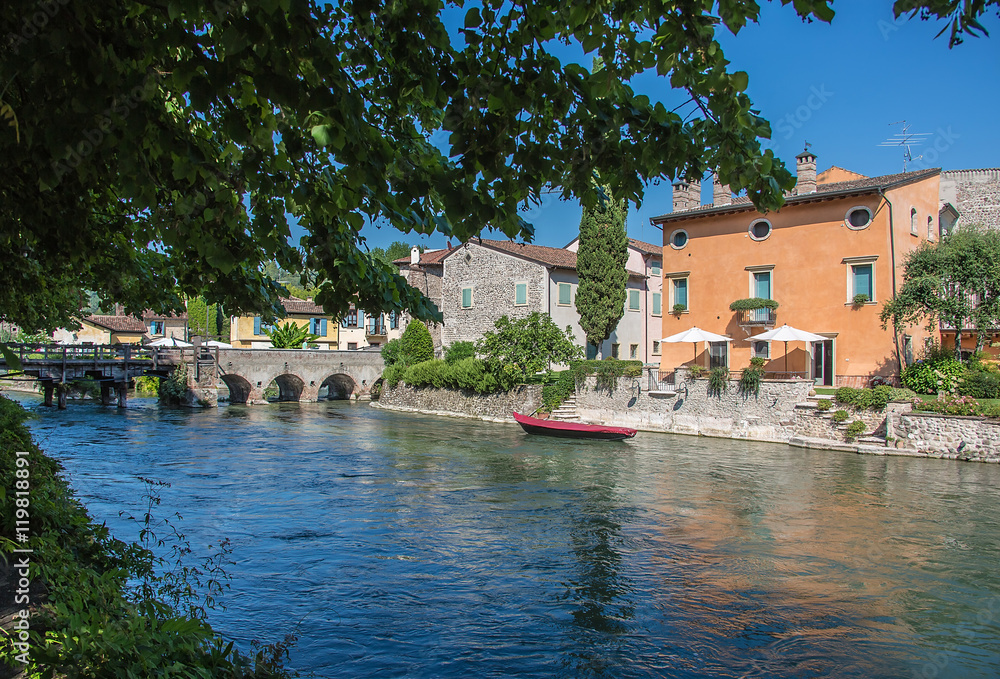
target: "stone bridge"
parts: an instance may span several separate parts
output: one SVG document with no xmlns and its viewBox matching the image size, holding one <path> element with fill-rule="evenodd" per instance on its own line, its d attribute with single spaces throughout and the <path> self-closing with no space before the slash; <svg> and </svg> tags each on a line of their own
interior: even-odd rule
<svg viewBox="0 0 1000 679">
<path fill-rule="evenodd" d="M 264 393 L 273 380 L 279 389 L 279 401 L 316 402 L 322 395 L 329 399 L 368 398 L 372 386 L 382 373 L 384 366 L 380 351 L 343 351 L 284 349 L 222 349 L 217 352 L 218 376 L 230 390 L 230 403 L 267 404 Z M 196 391 L 207 386 L 206 380 L 202 379 L 191 385 Z"/>
</svg>

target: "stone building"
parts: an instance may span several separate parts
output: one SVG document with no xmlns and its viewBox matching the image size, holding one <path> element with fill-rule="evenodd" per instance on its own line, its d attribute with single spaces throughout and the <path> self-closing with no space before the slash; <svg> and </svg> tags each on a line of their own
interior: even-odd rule
<svg viewBox="0 0 1000 679">
<path fill-rule="evenodd" d="M 981 224 L 989 228 L 1000 229 L 1000 167 L 968 170 L 950 170 L 941 172 L 940 191 L 940 222 L 942 234 L 964 225 Z"/>
<path fill-rule="evenodd" d="M 143 315 L 142 320 L 146 327 L 148 337 L 152 340 L 164 338 L 173 338 L 184 341 L 188 339 L 187 313 L 175 314 L 156 314 L 148 309 Z"/>
<path fill-rule="evenodd" d="M 140 320 L 132 316 L 120 315 L 90 315 L 80 320 L 81 328 L 77 330 L 57 329 L 53 334 L 53 339 L 60 344 L 140 344 L 146 338 L 147 326 Z"/>
</svg>

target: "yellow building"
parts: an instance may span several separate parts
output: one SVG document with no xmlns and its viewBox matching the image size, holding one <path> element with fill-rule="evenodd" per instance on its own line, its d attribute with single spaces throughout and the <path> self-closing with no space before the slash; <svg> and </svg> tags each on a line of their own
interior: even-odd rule
<svg viewBox="0 0 1000 679">
<path fill-rule="evenodd" d="M 310 299 L 303 300 L 293 297 L 281 300 L 286 314 L 279 324 L 292 322 L 301 327 L 307 327 L 311 333 L 320 336 L 312 343 L 317 349 L 334 350 L 338 348 L 338 340 L 339 328 L 337 322 L 320 307 Z M 273 348 L 264 330 L 268 327 L 259 316 L 239 316 L 231 318 L 231 329 L 230 342 L 234 348 L 251 348 L 260 349 Z"/>
<path fill-rule="evenodd" d="M 92 315 L 80 320 L 82 327 L 78 330 L 58 329 L 53 334 L 53 339 L 62 344 L 140 344 L 146 336 L 147 326 L 140 320 L 131 316 L 117 315 Z"/>
</svg>

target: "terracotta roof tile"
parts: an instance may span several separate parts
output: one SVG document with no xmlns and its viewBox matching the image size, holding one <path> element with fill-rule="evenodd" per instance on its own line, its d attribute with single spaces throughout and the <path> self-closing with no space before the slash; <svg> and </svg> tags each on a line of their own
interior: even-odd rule
<svg viewBox="0 0 1000 679">
<path fill-rule="evenodd" d="M 663 250 L 662 245 L 654 245 L 640 241 L 636 239 L 630 238 L 629 241 L 634 248 L 646 254 L 651 254 L 662 255 Z"/>
<path fill-rule="evenodd" d="M 150 310 L 145 310 L 142 317 L 144 321 L 153 320 L 187 320 L 187 313 L 183 312 L 179 314 L 157 314 Z"/>
<path fill-rule="evenodd" d="M 440 250 L 427 251 L 420 253 L 420 259 L 418 263 L 419 266 L 441 266 L 441 260 L 451 251 L 448 249 L 438 249 Z M 409 256 L 392 261 L 398 266 L 410 266 L 411 264 Z"/>
<path fill-rule="evenodd" d="M 544 246 L 506 241 L 483 239 L 473 239 L 475 243 L 480 244 L 486 247 L 502 251 L 549 266 L 560 268 L 575 270 L 576 266 L 577 256 L 575 252 L 562 249 Z"/>
<path fill-rule="evenodd" d="M 144 334 L 147 330 L 146 325 L 140 320 L 131 316 L 99 315 L 92 315 L 85 317 L 85 321 L 97 326 L 102 327 L 115 332 L 127 332 Z"/>
<path fill-rule="evenodd" d="M 286 312 L 290 314 L 301 314 L 324 315 L 325 313 L 322 307 L 316 304 L 311 300 L 304 300 L 294 297 L 282 299 L 282 304 Z"/>
</svg>

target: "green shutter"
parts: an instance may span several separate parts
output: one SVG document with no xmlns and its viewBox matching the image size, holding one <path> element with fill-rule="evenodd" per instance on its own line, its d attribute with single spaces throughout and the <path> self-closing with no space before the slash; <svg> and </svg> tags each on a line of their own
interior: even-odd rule
<svg viewBox="0 0 1000 679">
<path fill-rule="evenodd" d="M 640 310 L 640 294 L 638 290 L 629 290 L 629 310 Z"/>
<path fill-rule="evenodd" d="M 463 288 L 462 293 L 462 308 L 472 308 L 472 288 Z"/>
<path fill-rule="evenodd" d="M 685 278 L 673 279 L 674 293 L 674 304 L 682 304 L 686 309 L 688 306 L 688 280 Z"/>
<path fill-rule="evenodd" d="M 652 311 L 653 315 L 661 315 L 661 293 L 653 293 L 652 298 L 653 309 Z"/>
<path fill-rule="evenodd" d="M 516 283 L 515 288 L 515 305 L 527 305 L 527 287 L 526 283 Z"/>
<path fill-rule="evenodd" d="M 561 305 L 569 305 L 571 302 L 571 287 L 569 283 L 559 283 L 559 292 L 558 303 Z"/>
</svg>

